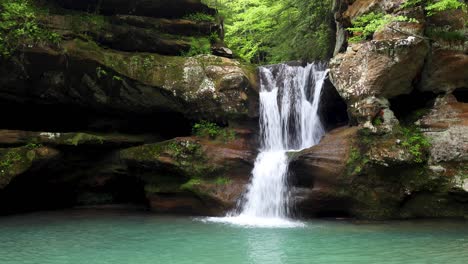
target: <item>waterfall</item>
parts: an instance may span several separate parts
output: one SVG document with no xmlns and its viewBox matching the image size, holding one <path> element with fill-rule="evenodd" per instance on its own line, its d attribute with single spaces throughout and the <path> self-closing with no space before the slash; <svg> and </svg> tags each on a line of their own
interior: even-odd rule
<svg viewBox="0 0 468 264">
<path fill-rule="evenodd" d="M 252 180 L 244 197 L 244 201 L 237 213 L 230 213 L 227 217 L 217 220 L 238 224 L 256 226 L 293 226 L 297 223 L 288 219 L 289 215 L 290 201 L 287 180 L 289 162 L 287 152 L 296 151 L 313 146 L 319 142 L 324 133 L 324 129 L 321 123 L 318 113 L 321 92 L 326 74 L 325 66 L 314 63 L 303 67 L 283 64 L 260 67 L 260 123 L 261 145 L 260 152 L 256 159 L 252 173 Z"/>
</svg>

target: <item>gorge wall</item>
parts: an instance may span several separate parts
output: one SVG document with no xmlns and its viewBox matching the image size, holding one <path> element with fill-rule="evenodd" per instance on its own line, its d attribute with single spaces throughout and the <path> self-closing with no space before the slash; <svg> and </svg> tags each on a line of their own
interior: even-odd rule
<svg viewBox="0 0 468 264">
<path fill-rule="evenodd" d="M 466 21 L 468 17 L 466 10 L 448 10 L 431 15 L 420 6 L 404 8 L 403 1 L 356 0 L 352 1 L 335 1 L 337 32 L 335 55 L 330 62 L 330 80 L 346 103 L 352 127 L 337 129 L 326 135 L 321 144 L 297 154 L 291 167 L 296 170 L 297 180 L 305 182 L 295 190 L 301 194 L 298 203 L 298 212 L 305 215 L 331 216 L 338 215 L 375 219 L 429 217 L 468 217 L 468 129 L 467 124 L 468 66 Z M 350 42 L 351 33 L 343 29 L 351 27 L 354 20 L 372 12 L 379 14 L 414 18 L 414 20 L 392 21 L 376 31 L 368 38 L 355 43 Z M 452 38 L 454 33 L 462 38 Z"/>
<path fill-rule="evenodd" d="M 197 0 L 175 0 L 132 1 L 128 0 L 80 1 L 35 1 L 39 24 L 58 35 L 59 41 L 42 41 L 22 45 L 10 56 L 0 59 L 0 108 L 3 114 L 0 126 L 0 214 L 43 209 L 114 204 L 136 204 L 160 213 L 179 213 L 197 215 L 221 215 L 234 206 L 247 185 L 258 149 L 258 81 L 255 67 L 232 58 L 233 54 L 223 43 L 223 31 L 215 11 Z M 446 11 L 430 16 L 420 7 L 400 8 L 404 1 L 369 0 L 336 1 L 334 7 L 337 37 L 334 57 L 329 62 L 330 72 L 323 91 L 320 115 L 328 132 L 318 145 L 297 153 L 289 153 L 291 164 L 290 185 L 295 214 L 299 217 L 345 216 L 370 219 L 433 217 L 468 217 L 468 211 L 468 63 L 466 29 L 467 13 L 461 10 Z M 354 19 L 371 12 L 416 17 L 419 22 L 393 21 L 362 42 L 351 43 L 348 29 Z M 463 33 L 464 39 L 448 39 L 443 35 L 432 34 L 441 29 Z"/>
<path fill-rule="evenodd" d="M 101 1 L 34 1 L 33 9 L 39 24 L 58 36 L 58 41 L 39 41 L 22 45 L 14 54 L 0 59 L 0 104 L 3 114 L 0 130 L 0 214 L 42 209 L 109 204 L 139 204 L 159 212 L 202 214 L 218 214 L 234 205 L 248 180 L 256 149 L 258 95 L 255 68 L 232 59 L 231 51 L 223 46 L 221 26 L 214 17 L 216 11 L 197 1 L 133 1 L 123 0 Z M 199 125 L 198 131 L 191 131 L 195 124 Z"/>
</svg>

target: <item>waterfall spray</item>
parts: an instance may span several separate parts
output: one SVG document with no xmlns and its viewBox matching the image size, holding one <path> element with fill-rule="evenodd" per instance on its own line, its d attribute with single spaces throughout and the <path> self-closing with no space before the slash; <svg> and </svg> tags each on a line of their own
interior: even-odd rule
<svg viewBox="0 0 468 264">
<path fill-rule="evenodd" d="M 290 198 L 287 183 L 287 178 L 289 161 L 287 155 L 288 151 L 296 151 L 313 146 L 319 142 L 324 133 L 324 129 L 321 123 L 318 113 L 321 92 L 326 74 L 325 66 L 313 63 L 303 67 L 283 64 L 263 67 L 260 68 L 260 119 L 261 147 L 252 172 L 252 179 L 244 198 L 244 202 L 237 212 L 228 214 L 222 221 L 245 225 L 262 226 L 290 226 L 296 223 L 289 220 Z"/>
</svg>

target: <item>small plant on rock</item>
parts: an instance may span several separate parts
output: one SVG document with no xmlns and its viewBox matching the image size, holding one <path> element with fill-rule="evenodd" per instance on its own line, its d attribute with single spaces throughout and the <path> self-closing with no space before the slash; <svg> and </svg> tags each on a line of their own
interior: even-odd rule
<svg viewBox="0 0 468 264">
<path fill-rule="evenodd" d="M 194 135 L 201 137 L 209 137 L 213 139 L 214 139 L 221 134 L 222 130 L 217 124 L 203 120 L 194 125 L 192 131 Z"/>
<path fill-rule="evenodd" d="M 431 145 L 429 141 L 422 133 L 418 128 L 412 127 L 406 128 L 408 127 L 402 127 L 401 130 L 405 139 L 401 142 L 402 146 L 406 148 L 413 157 L 416 163 L 423 163 L 425 159 L 424 158 L 427 153 L 428 149 Z"/>
<path fill-rule="evenodd" d="M 2 0 L 0 4 L 0 57 L 7 57 L 11 56 L 13 52 L 23 47 L 34 45 L 41 42 L 50 42 L 58 45 L 61 37 L 56 33 L 51 32 L 43 28 L 38 21 L 38 10 L 31 0 Z"/>
</svg>

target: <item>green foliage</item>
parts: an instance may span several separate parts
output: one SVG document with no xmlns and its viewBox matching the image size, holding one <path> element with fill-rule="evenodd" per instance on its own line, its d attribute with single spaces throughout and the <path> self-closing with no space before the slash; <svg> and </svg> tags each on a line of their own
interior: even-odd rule
<svg viewBox="0 0 468 264">
<path fill-rule="evenodd" d="M 225 128 L 224 129 L 218 126 L 217 124 L 203 120 L 198 123 L 195 124 L 192 129 L 192 133 L 197 136 L 202 137 L 208 137 L 212 139 L 220 139 L 225 142 L 231 141 L 235 139 L 237 134 L 233 131 L 229 129 Z"/>
<path fill-rule="evenodd" d="M 193 13 L 188 15 L 187 15 L 182 18 L 184 19 L 191 20 L 201 22 L 214 22 L 216 18 L 211 15 L 204 13 Z"/>
<path fill-rule="evenodd" d="M 168 146 L 168 150 L 172 151 L 172 155 L 179 163 L 180 161 L 182 166 L 183 164 L 187 159 L 199 158 L 202 154 L 202 150 L 200 145 L 194 142 L 188 141 L 172 141 Z"/>
<path fill-rule="evenodd" d="M 352 22 L 352 27 L 346 29 L 354 34 L 349 39 L 349 43 L 358 42 L 364 40 L 370 39 L 375 32 L 382 29 L 386 25 L 394 21 L 418 23 L 417 19 L 404 16 L 394 16 L 387 14 L 370 12 L 355 18 Z M 423 6 L 428 16 L 431 16 L 442 11 L 459 9 L 466 10 L 467 5 L 457 0 L 408 0 L 400 6 L 403 8 L 409 8 L 419 6 Z M 438 35 L 442 39 L 453 41 L 457 40 L 464 39 L 464 35 L 459 32 L 448 32 L 444 30 L 442 31 L 432 32 L 433 35 Z"/>
<path fill-rule="evenodd" d="M 42 144 L 38 143 L 28 143 L 25 147 L 29 150 L 31 150 L 36 149 L 42 147 Z"/>
<path fill-rule="evenodd" d="M 58 34 L 50 32 L 44 29 L 39 25 L 37 17 L 38 9 L 28 0 L 2 0 L 0 4 L 0 57 L 8 57 L 19 48 L 24 47 L 42 42 L 49 42 L 58 44 L 60 40 L 60 36 Z"/>
<path fill-rule="evenodd" d="M 377 117 L 372 120 L 372 124 L 375 126 L 379 126 L 382 125 L 383 121 L 382 117 L 379 116 Z"/>
<path fill-rule="evenodd" d="M 440 40 L 450 42 L 461 42 L 465 41 L 465 36 L 463 31 L 450 31 L 449 29 L 443 28 L 428 28 L 426 31 L 427 36 L 434 40 Z"/>
<path fill-rule="evenodd" d="M 408 8 L 420 6 L 424 7 L 426 11 L 428 16 L 431 16 L 439 12 L 444 12 L 442 11 L 461 9 L 465 11 L 466 11 L 467 6 L 465 2 L 464 4 L 463 1 L 455 0 L 408 0 L 400 6 L 402 7 L 400 8 Z"/>
<path fill-rule="evenodd" d="M 229 47 L 244 60 L 255 63 L 272 63 L 289 60 L 300 59 L 310 60 L 321 59 L 326 59 L 330 54 L 332 46 L 333 32 L 331 26 L 333 19 L 331 11 L 332 0 L 317 0 L 313 1 L 293 0 L 205 0 L 206 3 L 219 10 L 226 29 L 225 40 Z"/>
<path fill-rule="evenodd" d="M 193 134 L 200 137 L 209 137 L 213 139 L 220 135 L 220 134 L 222 130 L 217 124 L 203 120 L 200 122 L 195 124 L 192 129 Z"/>
<path fill-rule="evenodd" d="M 209 39 L 205 38 L 192 38 L 191 42 L 191 46 L 190 50 L 183 54 L 181 55 L 189 57 L 198 55 L 207 54 L 211 54 L 211 44 Z"/>
<path fill-rule="evenodd" d="M 112 80 L 119 81 L 123 81 L 123 78 L 119 76 L 115 75 L 112 77 Z"/>
<path fill-rule="evenodd" d="M 220 40 L 219 36 L 217 32 L 212 32 L 210 35 L 209 39 L 212 44 L 214 44 L 220 41 Z"/>
<path fill-rule="evenodd" d="M 427 16 L 431 16 L 439 12 L 450 10 L 462 9 L 466 11 L 467 6 L 466 3 L 463 3 L 457 0 L 439 0 L 437 1 L 427 1 L 428 3 L 425 9 L 427 12 Z"/>
<path fill-rule="evenodd" d="M 1 157 L 0 158 L 0 175 L 8 173 L 8 171 L 16 162 L 21 161 L 22 158 L 20 154 L 16 151 L 12 150 L 13 151 L 9 151 Z"/>
<path fill-rule="evenodd" d="M 424 158 L 427 153 L 428 149 L 431 145 L 429 141 L 417 127 L 401 127 L 401 131 L 404 137 L 401 144 L 404 147 L 410 152 L 414 159 L 415 163 L 423 163 L 425 159 Z"/>
<path fill-rule="evenodd" d="M 357 42 L 371 38 L 374 33 L 382 28 L 389 23 L 395 19 L 390 15 L 386 15 L 382 13 L 376 13 L 372 12 L 358 17 L 352 21 L 352 27 L 346 29 L 354 34 L 349 40 L 349 42 Z"/>
</svg>

